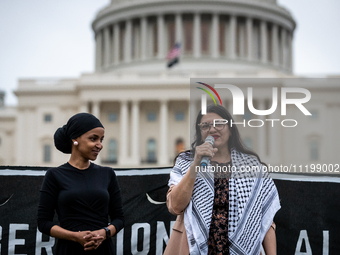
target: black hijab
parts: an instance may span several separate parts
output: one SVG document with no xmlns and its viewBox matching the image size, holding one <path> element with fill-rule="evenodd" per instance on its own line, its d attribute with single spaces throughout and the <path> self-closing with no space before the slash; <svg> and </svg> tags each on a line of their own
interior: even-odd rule
<svg viewBox="0 0 340 255">
<path fill-rule="evenodd" d="M 100 121 L 96 117 L 91 114 L 87 113 L 78 113 L 69 119 L 66 125 L 57 129 L 54 135 L 54 141 L 55 147 L 63 153 L 70 154 L 72 150 L 72 139 L 78 138 L 85 133 L 95 128 L 100 127 L 104 128 Z"/>
</svg>

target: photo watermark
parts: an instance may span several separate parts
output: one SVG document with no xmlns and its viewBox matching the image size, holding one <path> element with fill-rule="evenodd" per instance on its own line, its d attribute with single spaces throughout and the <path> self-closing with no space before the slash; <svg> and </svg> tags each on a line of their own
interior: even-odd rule
<svg viewBox="0 0 340 255">
<path fill-rule="evenodd" d="M 259 157 L 260 165 L 245 164 L 237 167 L 232 163 L 228 165 L 209 164 L 204 166 L 196 166 L 195 171 L 203 173 L 250 173 L 265 172 L 273 174 L 306 175 L 320 175 L 340 176 L 339 158 L 336 152 L 340 150 L 340 133 L 336 127 L 340 127 L 340 118 L 335 118 L 339 114 L 340 82 L 339 78 L 330 79 L 302 78 L 191 78 L 190 83 L 190 144 L 198 146 L 204 142 L 205 137 L 217 133 L 214 147 L 220 146 L 219 137 L 224 125 L 229 127 L 233 136 L 233 128 L 238 128 L 239 138 L 247 152 L 251 151 Z M 206 123 L 201 123 L 204 116 L 208 115 L 212 106 L 224 107 L 232 118 L 221 116 L 211 119 Z M 197 134 L 202 131 L 202 127 L 205 131 L 201 134 Z"/>
</svg>

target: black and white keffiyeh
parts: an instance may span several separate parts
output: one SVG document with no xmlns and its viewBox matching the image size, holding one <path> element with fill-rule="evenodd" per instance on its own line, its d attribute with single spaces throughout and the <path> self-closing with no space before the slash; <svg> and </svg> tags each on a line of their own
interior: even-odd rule
<svg viewBox="0 0 340 255">
<path fill-rule="evenodd" d="M 229 208 L 228 237 L 230 244 L 230 255 L 256 255 L 260 254 L 261 245 L 265 235 L 271 225 L 276 212 L 280 209 L 279 199 L 277 190 L 273 181 L 269 176 L 268 172 L 263 171 L 262 165 L 257 158 L 251 155 L 245 154 L 232 149 L 231 154 L 231 160 L 233 169 L 229 183 Z M 184 221 L 189 245 L 190 255 L 204 255 L 208 254 L 208 240 L 214 197 L 214 172 L 199 172 L 195 181 L 192 198 L 184 213 Z M 180 155 L 177 159 L 176 163 L 170 174 L 169 186 L 178 184 L 188 170 L 191 164 L 190 158 Z"/>
</svg>

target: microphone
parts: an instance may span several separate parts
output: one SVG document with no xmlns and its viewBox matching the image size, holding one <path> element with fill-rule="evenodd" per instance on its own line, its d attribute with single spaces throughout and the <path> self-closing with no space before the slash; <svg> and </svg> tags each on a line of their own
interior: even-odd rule
<svg viewBox="0 0 340 255">
<path fill-rule="evenodd" d="M 211 157 L 208 156 L 203 156 L 201 161 L 200 164 L 201 167 L 207 167 L 210 160 L 209 158 Z M 205 140 L 205 142 L 207 142 L 211 144 L 213 146 L 215 141 L 213 137 L 212 136 L 208 136 Z"/>
</svg>

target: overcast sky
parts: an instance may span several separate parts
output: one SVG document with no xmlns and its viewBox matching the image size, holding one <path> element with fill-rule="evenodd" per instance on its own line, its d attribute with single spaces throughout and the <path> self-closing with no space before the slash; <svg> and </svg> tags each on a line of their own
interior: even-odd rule
<svg viewBox="0 0 340 255">
<path fill-rule="evenodd" d="M 108 4 L 110 0 L 10 0 L 0 0 L 0 90 L 6 91 L 6 105 L 16 105 L 17 101 L 16 97 L 13 93 L 17 86 L 18 78 L 38 78 L 42 77 L 59 78 L 77 78 L 81 73 L 94 71 L 94 37 L 91 27 L 91 23 L 99 10 Z M 279 0 L 277 1 L 291 12 L 297 23 L 294 38 L 294 73 L 304 75 L 340 74 L 340 51 L 339 47 L 340 35 L 340 0 Z"/>
</svg>

